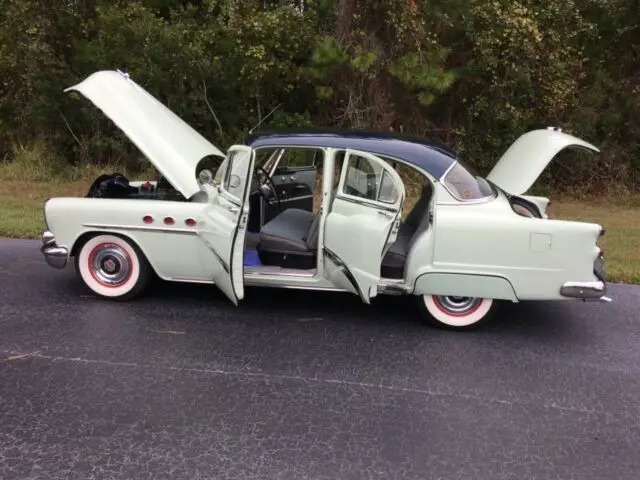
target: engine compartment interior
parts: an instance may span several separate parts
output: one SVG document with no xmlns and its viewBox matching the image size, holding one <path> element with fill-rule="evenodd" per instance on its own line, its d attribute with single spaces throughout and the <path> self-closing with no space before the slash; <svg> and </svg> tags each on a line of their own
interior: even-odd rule
<svg viewBox="0 0 640 480">
<path fill-rule="evenodd" d="M 157 181 L 132 184 L 127 177 L 120 173 L 112 173 L 98 176 L 91 185 L 86 196 L 87 198 L 132 199 L 148 199 L 178 201 L 189 201 L 182 194 L 172 187 L 170 183 L 162 176 Z"/>
</svg>

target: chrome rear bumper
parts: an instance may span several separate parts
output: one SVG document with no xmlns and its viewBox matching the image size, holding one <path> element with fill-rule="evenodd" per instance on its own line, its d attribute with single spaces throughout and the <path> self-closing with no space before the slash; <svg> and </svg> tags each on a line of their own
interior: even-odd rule
<svg viewBox="0 0 640 480">
<path fill-rule="evenodd" d="M 66 266 L 69 256 L 69 252 L 67 248 L 56 244 L 55 237 L 52 232 L 45 230 L 42 235 L 42 242 L 43 244 L 40 250 L 44 256 L 48 265 L 54 268 L 62 269 Z"/>
<path fill-rule="evenodd" d="M 560 290 L 560 295 L 566 297 L 587 300 L 612 301 L 607 297 L 603 297 L 607 290 L 606 282 L 602 281 L 593 281 L 591 282 L 567 282 L 563 284 Z"/>
</svg>

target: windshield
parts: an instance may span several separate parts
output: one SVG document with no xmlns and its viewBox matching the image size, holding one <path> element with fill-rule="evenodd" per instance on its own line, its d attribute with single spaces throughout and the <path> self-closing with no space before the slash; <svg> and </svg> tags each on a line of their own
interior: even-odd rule
<svg viewBox="0 0 640 480">
<path fill-rule="evenodd" d="M 483 178 L 460 163 L 456 163 L 454 167 L 446 173 L 443 182 L 445 186 L 453 196 L 462 201 L 470 201 L 492 197 L 495 193 L 491 185 Z"/>
</svg>

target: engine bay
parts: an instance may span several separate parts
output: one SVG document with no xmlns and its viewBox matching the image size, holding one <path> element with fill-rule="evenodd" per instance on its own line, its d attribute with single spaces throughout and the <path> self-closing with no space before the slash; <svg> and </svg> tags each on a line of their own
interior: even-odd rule
<svg viewBox="0 0 640 480">
<path fill-rule="evenodd" d="M 85 197 L 90 198 L 125 199 L 137 199 L 177 201 L 187 201 L 187 199 L 170 184 L 164 177 L 160 177 L 157 182 L 147 182 L 140 184 L 132 184 L 127 177 L 120 173 L 114 173 L 100 175 L 91 185 Z"/>
</svg>

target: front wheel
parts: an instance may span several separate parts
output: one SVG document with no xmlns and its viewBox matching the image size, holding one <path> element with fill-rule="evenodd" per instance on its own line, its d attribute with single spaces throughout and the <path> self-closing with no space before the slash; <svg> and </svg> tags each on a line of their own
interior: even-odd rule
<svg viewBox="0 0 640 480">
<path fill-rule="evenodd" d="M 147 286 L 152 278 L 150 265 L 136 245 L 119 236 L 101 234 L 92 237 L 81 246 L 75 257 L 75 265 L 77 273 L 86 286 L 101 297 L 117 300 L 127 300 L 138 296 Z"/>
<path fill-rule="evenodd" d="M 428 323 L 439 328 L 457 330 L 466 330 L 476 328 L 487 322 L 495 311 L 497 303 L 492 299 L 456 296 L 420 295 L 416 297 L 419 307 L 423 316 Z"/>
</svg>

